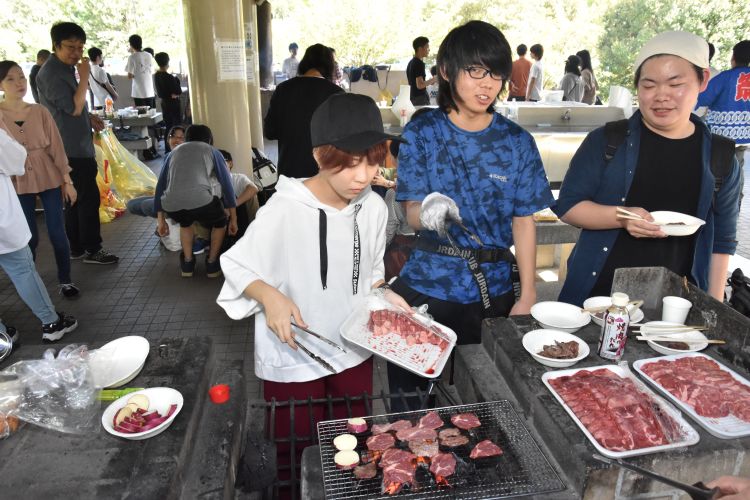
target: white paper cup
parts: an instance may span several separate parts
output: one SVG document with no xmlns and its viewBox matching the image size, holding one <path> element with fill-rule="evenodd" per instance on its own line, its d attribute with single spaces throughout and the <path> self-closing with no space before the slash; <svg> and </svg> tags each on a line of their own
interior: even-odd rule
<svg viewBox="0 0 750 500">
<path fill-rule="evenodd" d="M 662 321 L 672 323 L 685 324 L 686 319 L 689 311 L 692 306 L 691 302 L 683 298 L 674 296 L 667 296 L 663 298 Z"/>
</svg>

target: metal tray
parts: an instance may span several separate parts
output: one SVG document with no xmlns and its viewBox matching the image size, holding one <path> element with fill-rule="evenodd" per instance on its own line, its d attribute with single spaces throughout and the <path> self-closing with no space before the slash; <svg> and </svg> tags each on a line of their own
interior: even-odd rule
<svg viewBox="0 0 750 500">
<path fill-rule="evenodd" d="M 385 309 L 396 311 L 400 311 L 388 302 L 376 296 L 369 295 L 349 315 L 340 328 L 341 335 L 344 339 L 365 349 L 407 370 L 426 378 L 437 378 L 442 372 L 456 343 L 456 334 L 449 328 L 419 313 L 415 313 L 414 318 L 426 328 L 437 327 L 449 345 L 441 351 L 437 346 L 430 344 L 416 344 L 410 347 L 399 335 L 391 334 L 375 338 L 367 327 L 371 311 Z"/>
<path fill-rule="evenodd" d="M 642 369 L 645 364 L 658 361 L 669 361 L 687 357 L 704 357 L 716 362 L 722 370 L 727 372 L 740 383 L 750 388 L 750 382 L 743 377 L 711 357 L 701 353 L 685 353 L 651 358 L 639 360 L 633 363 L 634 369 L 649 383 L 665 395 L 709 433 L 719 438 L 726 439 L 732 439 L 750 435 L 750 422 L 746 422 L 731 415 L 723 418 L 712 418 L 698 415 L 693 407 L 677 398 L 657 382 L 648 376 Z"/>
<path fill-rule="evenodd" d="M 406 419 L 416 423 L 418 419 L 429 411 L 436 411 L 446 423 L 443 428 L 452 426 L 449 416 L 460 413 L 474 412 L 483 424 L 469 432 L 470 442 L 467 446 L 451 449 L 441 447 L 441 451 L 453 451 L 457 459 L 456 474 L 447 478 L 452 487 L 438 486 L 427 469 L 419 465 L 415 478 L 415 488 L 403 489 L 395 497 L 416 498 L 454 498 L 477 499 L 505 498 L 547 493 L 564 490 L 564 485 L 526 428 L 510 402 L 503 400 L 498 401 L 368 417 L 364 417 L 369 426 Z M 331 420 L 318 423 L 318 429 L 325 494 L 327 499 L 355 499 L 381 497 L 382 471 L 373 479 L 357 480 L 350 471 L 343 471 L 336 468 L 333 458 L 336 452 L 332 442 L 335 437 L 346 432 L 346 420 Z M 476 443 L 488 438 L 503 449 L 503 455 L 475 461 L 469 458 L 469 453 Z M 369 431 L 358 436 L 357 451 L 366 450 L 365 441 L 371 435 Z"/>
<path fill-rule="evenodd" d="M 648 454 L 689 446 L 698 443 L 700 436 L 675 408 L 665 402 L 641 383 L 636 381 L 636 386 L 641 385 L 640 389 L 647 393 L 661 408 L 664 412 L 673 418 L 683 431 L 683 441 L 663 445 L 624 451 L 612 451 L 602 446 L 588 430 L 549 382 L 550 379 L 573 375 L 582 370 L 596 370 L 605 368 L 622 377 L 626 377 L 630 374 L 618 365 L 602 365 L 592 367 L 571 369 L 546 372 L 542 377 L 543 382 L 600 454 L 612 458 L 622 458 Z"/>
</svg>

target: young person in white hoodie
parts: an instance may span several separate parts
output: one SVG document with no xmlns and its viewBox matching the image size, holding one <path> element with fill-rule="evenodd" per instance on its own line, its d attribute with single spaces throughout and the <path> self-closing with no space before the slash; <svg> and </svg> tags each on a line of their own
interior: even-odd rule
<svg viewBox="0 0 750 500">
<path fill-rule="evenodd" d="M 259 212 L 245 234 L 220 260 L 226 280 L 217 301 L 234 320 L 255 316 L 255 374 L 264 381 L 264 398 L 278 400 L 334 397 L 372 392 L 372 360 L 368 352 L 342 340 L 338 329 L 360 299 L 375 291 L 394 304 L 408 311 L 409 305 L 385 285 L 383 257 L 385 248 L 387 210 L 382 198 L 371 190 L 370 183 L 387 153 L 386 140 L 402 140 L 384 133 L 380 114 L 374 101 L 367 96 L 341 93 L 330 96 L 314 113 L 311 122 L 313 155 L 319 167 L 319 174 L 307 179 L 280 177 L 273 197 Z M 296 347 L 292 319 L 296 324 L 307 327 L 344 347 L 344 353 L 304 333 L 298 339 L 329 363 L 338 374 L 331 374 Z M 310 419 L 297 408 L 295 415 L 297 435 L 311 435 L 314 429 L 307 429 Z M 289 429 L 289 418 L 278 409 L 275 434 L 283 437 Z M 312 418 L 316 421 L 324 418 L 324 405 L 315 405 Z M 343 418 L 346 413 L 346 404 L 334 408 L 333 418 Z M 364 406 L 352 404 L 353 413 L 364 414 Z"/>
</svg>

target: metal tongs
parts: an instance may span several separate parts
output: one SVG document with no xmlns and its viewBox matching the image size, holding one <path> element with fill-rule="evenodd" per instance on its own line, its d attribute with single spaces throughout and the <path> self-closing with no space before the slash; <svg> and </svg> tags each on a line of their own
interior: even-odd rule
<svg viewBox="0 0 750 500">
<path fill-rule="evenodd" d="M 308 356 L 333 374 L 338 373 L 329 363 L 319 356 L 311 351 L 296 338 L 295 339 L 295 344 Z M 311 335 L 336 348 L 345 353 L 347 352 L 343 347 L 313 331 L 298 325 L 292 321 L 291 325 L 296 328 L 305 332 Z"/>
<path fill-rule="evenodd" d="M 642 475 L 671 486 L 682 490 L 689 494 L 693 500 L 711 500 L 719 497 L 720 493 L 719 488 L 708 489 L 702 482 L 695 483 L 694 485 L 690 485 L 662 476 L 651 471 L 632 464 L 619 459 L 607 458 L 598 454 L 593 454 L 593 458 L 599 461 L 609 464 L 614 464 Z"/>
</svg>

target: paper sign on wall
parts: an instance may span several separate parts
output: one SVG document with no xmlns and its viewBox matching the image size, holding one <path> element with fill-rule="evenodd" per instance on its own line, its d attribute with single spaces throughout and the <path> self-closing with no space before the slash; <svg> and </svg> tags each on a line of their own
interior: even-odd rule
<svg viewBox="0 0 750 500">
<path fill-rule="evenodd" d="M 246 79 L 245 56 L 245 46 L 242 40 L 220 40 L 215 42 L 217 58 L 218 78 L 219 81 L 243 81 Z"/>
</svg>

